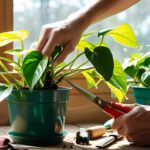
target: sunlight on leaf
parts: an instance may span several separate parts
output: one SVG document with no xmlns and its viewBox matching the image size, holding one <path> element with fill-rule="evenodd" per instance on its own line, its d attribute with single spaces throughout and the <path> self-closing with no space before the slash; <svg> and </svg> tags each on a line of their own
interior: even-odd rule
<svg viewBox="0 0 150 150">
<path fill-rule="evenodd" d="M 117 98 L 120 103 L 123 102 L 125 96 L 124 92 L 120 89 L 116 88 L 113 84 L 111 84 L 108 82 L 106 83 L 112 91 L 113 93 Z"/>
<path fill-rule="evenodd" d="M 6 32 L 0 33 L 0 47 L 1 47 L 15 41 L 22 41 L 28 37 L 28 31 L 24 30 L 19 30 L 21 31 L 16 31 Z"/>
<path fill-rule="evenodd" d="M 87 71 L 83 71 L 82 73 L 86 79 L 88 88 L 91 88 L 95 86 L 96 84 L 93 78 Z"/>
<path fill-rule="evenodd" d="M 128 24 L 124 23 L 125 24 L 122 24 L 119 26 L 113 29 L 106 33 L 106 35 L 108 35 L 112 37 L 115 41 L 123 45 L 130 47 L 135 47 L 139 46 L 139 45 L 136 38 L 134 33 L 132 29 Z"/>
<path fill-rule="evenodd" d="M 4 100 L 6 97 L 10 95 L 13 89 L 13 85 L 7 85 L 9 86 L 2 84 L 0 84 L 0 102 Z"/>
<path fill-rule="evenodd" d="M 11 50 L 7 50 L 3 53 L 9 54 L 14 56 L 18 56 L 18 57 L 25 54 L 30 52 L 32 50 L 27 50 L 17 49 L 13 49 Z"/>
<path fill-rule="evenodd" d="M 89 42 L 85 40 L 81 40 L 80 42 L 79 40 L 78 46 L 77 44 L 76 49 L 83 51 L 84 51 L 85 48 L 87 48 L 91 50 L 92 51 L 95 47 L 95 45 L 90 42 Z"/>
<path fill-rule="evenodd" d="M 27 83 L 28 83 L 29 86 L 31 90 L 33 89 L 35 85 L 41 77 L 45 70 L 47 66 L 48 62 L 48 58 L 47 56 L 43 56 L 39 51 L 34 51 L 30 53 L 24 58 L 23 63 L 23 73 Z"/>
<path fill-rule="evenodd" d="M 127 91 L 127 87 L 126 76 L 123 70 L 122 65 L 118 62 L 120 61 L 114 60 L 114 69 L 113 74 L 111 79 L 107 82 L 106 83 L 111 89 L 116 97 L 118 98 L 119 102 L 122 102 L 124 97 L 125 97 Z"/>
</svg>

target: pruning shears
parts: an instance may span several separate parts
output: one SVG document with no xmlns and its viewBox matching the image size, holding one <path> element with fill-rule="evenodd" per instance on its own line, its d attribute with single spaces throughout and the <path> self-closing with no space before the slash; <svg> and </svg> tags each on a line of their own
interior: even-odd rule
<svg viewBox="0 0 150 150">
<path fill-rule="evenodd" d="M 110 116 L 116 119 L 117 118 L 127 113 L 131 110 L 131 108 L 127 106 L 124 106 L 121 104 L 113 102 L 108 102 L 99 97 L 98 97 L 87 90 L 83 88 L 78 85 L 71 82 L 72 81 L 67 80 L 68 83 L 78 91 L 82 94 L 86 96 L 87 98 L 88 96 L 88 99 L 96 104 L 106 113 Z"/>
</svg>

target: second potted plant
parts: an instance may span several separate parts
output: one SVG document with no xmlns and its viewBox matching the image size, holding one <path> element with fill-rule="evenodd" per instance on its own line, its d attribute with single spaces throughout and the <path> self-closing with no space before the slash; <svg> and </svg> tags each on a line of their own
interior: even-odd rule
<svg viewBox="0 0 150 150">
<path fill-rule="evenodd" d="M 150 54 L 149 52 L 145 53 L 139 52 L 140 53 L 135 53 L 130 56 L 129 57 L 128 61 L 125 63 L 125 67 L 124 70 L 126 74 L 130 77 L 129 82 L 130 85 L 133 90 L 133 94 L 135 97 L 136 104 L 137 103 L 146 105 L 150 105 Z"/>
</svg>

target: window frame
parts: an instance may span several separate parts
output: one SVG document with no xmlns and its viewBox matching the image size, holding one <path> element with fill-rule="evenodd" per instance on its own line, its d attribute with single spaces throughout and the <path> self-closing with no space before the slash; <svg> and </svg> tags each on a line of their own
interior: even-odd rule
<svg viewBox="0 0 150 150">
<path fill-rule="evenodd" d="M 0 0 L 0 34 L 1 32 L 12 31 L 13 29 L 13 0 Z M 13 59 L 13 57 L 7 54 L 2 53 L 4 52 L 4 50 L 8 49 L 12 49 L 12 46 L 14 45 L 10 44 L 1 48 L 0 49 L 0 54 L 1 56 Z M 7 67 L 11 70 L 13 68 L 8 67 L 7 63 L 6 62 Z"/>
<path fill-rule="evenodd" d="M 13 0 L 0 0 L 0 34 L 1 32 L 12 31 L 13 29 Z M 4 100 L 4 101 L 0 103 L 0 126 L 4 125 L 8 125 L 9 123 L 9 118 L 8 116 L 9 112 L 8 112 L 6 100 Z M 9 55 L 2 53 L 7 49 L 11 49 L 13 45 L 11 44 L 8 45 L 1 48 L 0 49 L 0 56 L 1 56 L 13 59 L 13 57 Z M 1 78 L 0 77 L 0 82 L 3 82 Z M 12 68 L 9 67 L 10 71 Z M 8 68 L 7 62 L 6 65 Z M 1 71 L 1 67 L 0 69 Z"/>
<path fill-rule="evenodd" d="M 0 3 L 0 32 L 9 31 L 13 29 L 13 0 L 1 0 Z"/>
</svg>

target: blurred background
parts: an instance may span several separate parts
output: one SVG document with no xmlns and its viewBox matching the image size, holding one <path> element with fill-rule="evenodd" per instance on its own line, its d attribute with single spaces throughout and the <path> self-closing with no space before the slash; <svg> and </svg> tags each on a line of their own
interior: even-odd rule
<svg viewBox="0 0 150 150">
<path fill-rule="evenodd" d="M 87 4 L 93 2 L 90 0 L 36 0 L 14 0 L 14 30 L 24 29 L 29 30 L 30 35 L 26 42 L 26 48 L 30 48 L 29 47 L 33 41 L 38 40 L 38 39 L 40 32 L 41 27 L 42 25 L 50 23 L 67 18 L 68 15 L 80 9 Z M 144 47 L 142 51 L 145 52 L 149 49 L 147 47 L 150 43 L 149 39 L 150 33 L 150 11 L 149 7 L 150 5 L 150 1 L 148 0 L 141 0 L 139 3 L 125 11 L 102 21 L 89 27 L 85 32 L 96 31 L 114 27 L 122 23 L 127 23 L 131 25 L 136 35 L 140 45 Z M 125 52 L 122 51 L 123 47 L 116 44 L 109 38 L 107 39 L 106 39 L 111 47 L 112 50 L 115 58 L 119 59 L 122 63 L 123 61 L 126 56 Z M 137 50 L 126 48 L 128 49 L 130 53 L 134 52 Z M 90 40 L 94 42 L 98 39 L 96 38 L 91 38 Z M 72 55 L 67 59 L 70 60 L 72 56 Z"/>
</svg>

